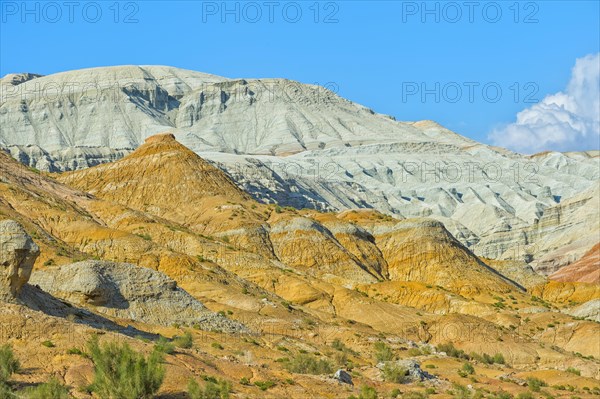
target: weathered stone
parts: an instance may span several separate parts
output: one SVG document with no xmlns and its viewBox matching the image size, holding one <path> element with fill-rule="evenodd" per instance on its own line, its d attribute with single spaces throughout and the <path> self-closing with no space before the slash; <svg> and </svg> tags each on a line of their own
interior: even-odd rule
<svg viewBox="0 0 600 399">
<path fill-rule="evenodd" d="M 29 280 L 35 260 L 39 254 L 39 248 L 19 223 L 12 220 L 2 220 L 0 223 L 0 300 L 11 301 L 17 298 L 23 285 Z"/>
<path fill-rule="evenodd" d="M 354 385 L 352 380 L 352 376 L 349 373 L 342 369 L 340 369 L 335 372 L 334 377 L 334 378 L 340 382 L 345 384 Z"/>
</svg>

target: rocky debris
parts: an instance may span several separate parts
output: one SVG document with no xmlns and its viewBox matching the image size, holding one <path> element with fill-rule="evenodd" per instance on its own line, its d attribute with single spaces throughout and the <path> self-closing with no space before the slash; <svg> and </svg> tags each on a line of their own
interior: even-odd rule
<svg viewBox="0 0 600 399">
<path fill-rule="evenodd" d="M 354 385 L 352 380 L 352 376 L 349 373 L 342 369 L 340 369 L 336 371 L 334 375 L 334 379 L 335 379 L 341 383 L 352 385 Z"/>
<path fill-rule="evenodd" d="M 130 264 L 88 260 L 56 268 L 50 268 L 34 272 L 29 283 L 36 285 L 55 296 L 114 318 L 128 319 L 152 324 L 171 325 L 175 323 L 186 325 L 195 325 L 205 330 L 215 330 L 233 333 L 243 333 L 248 331 L 246 327 L 219 314 L 210 311 L 199 301 L 177 286 L 176 282 L 159 272 Z"/>
<path fill-rule="evenodd" d="M 40 252 L 39 248 L 19 223 L 12 220 L 2 220 L 0 223 L 0 300 L 9 301 L 14 301 L 18 296 L 22 287 L 26 284 L 30 277 L 34 263 Z"/>
<path fill-rule="evenodd" d="M 406 375 L 411 382 L 423 381 L 436 379 L 437 377 L 421 369 L 420 365 L 417 361 L 410 359 L 405 359 L 389 362 L 381 362 L 376 365 L 377 368 L 381 370 L 388 364 L 392 364 L 394 366 L 402 368 L 406 370 Z"/>
</svg>

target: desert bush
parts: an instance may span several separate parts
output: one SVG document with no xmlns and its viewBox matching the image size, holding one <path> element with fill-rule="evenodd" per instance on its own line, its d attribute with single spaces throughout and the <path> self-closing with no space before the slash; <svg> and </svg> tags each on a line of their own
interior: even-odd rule
<svg viewBox="0 0 600 399">
<path fill-rule="evenodd" d="M 410 348 L 408 351 L 408 355 L 411 356 L 419 356 L 423 355 L 423 352 L 418 348 Z"/>
<path fill-rule="evenodd" d="M 15 357 L 11 346 L 7 344 L 0 347 L 0 384 L 5 384 L 12 375 L 20 370 L 20 363 Z"/>
<path fill-rule="evenodd" d="M 70 399 L 69 391 L 66 387 L 59 382 L 56 378 L 53 377 L 47 382 L 39 385 L 25 390 L 22 396 L 28 399 Z"/>
<path fill-rule="evenodd" d="M 332 373 L 333 372 L 333 368 L 330 362 L 325 359 L 316 359 L 313 355 L 307 354 L 297 354 L 299 355 L 285 361 L 285 368 L 292 373 L 305 374 L 311 374 L 316 375 Z"/>
<path fill-rule="evenodd" d="M 513 395 L 508 392 L 504 391 L 496 391 L 498 392 L 494 392 L 489 395 L 488 396 L 489 399 L 513 399 Z"/>
<path fill-rule="evenodd" d="M 175 352 L 175 345 L 166 338 L 161 336 L 156 342 L 154 348 L 157 351 L 166 354 L 171 354 Z"/>
<path fill-rule="evenodd" d="M 392 350 L 389 346 L 382 342 L 377 342 L 374 344 L 375 352 L 375 358 L 378 362 L 391 361 L 395 359 L 395 356 Z"/>
<path fill-rule="evenodd" d="M 458 374 L 462 377 L 466 377 L 469 375 L 470 375 L 474 374 L 475 371 L 473 366 L 468 362 L 465 362 L 462 367 L 458 372 Z"/>
<path fill-rule="evenodd" d="M 445 344 L 441 344 L 435 347 L 438 352 L 445 352 L 448 356 L 463 359 L 469 360 L 469 356 L 462 350 L 455 348 L 453 344 L 451 343 L 447 343 Z"/>
<path fill-rule="evenodd" d="M 407 370 L 404 368 L 399 366 L 392 363 L 387 363 L 382 370 L 383 377 L 385 381 L 395 383 L 402 384 L 407 381 Z"/>
<path fill-rule="evenodd" d="M 267 380 L 269 381 L 258 381 L 254 382 L 255 387 L 256 386 L 263 391 L 265 391 L 276 385 L 273 381 Z"/>
<path fill-rule="evenodd" d="M 573 367 L 568 367 L 566 370 L 566 372 L 574 374 L 579 376 L 581 375 L 581 371 L 580 370 Z"/>
<path fill-rule="evenodd" d="M 375 389 L 371 387 L 366 385 L 362 385 L 360 389 L 360 393 L 358 397 L 352 395 L 347 399 L 378 399 L 378 395 L 376 390 Z"/>
<path fill-rule="evenodd" d="M 94 336 L 88 343 L 88 350 L 94 366 L 94 378 L 90 389 L 103 398 L 134 399 L 148 399 L 153 397 L 160 387 L 164 379 L 165 369 L 163 365 L 163 353 L 156 349 L 147 357 L 134 351 L 126 343 L 120 344 L 113 342 L 108 343 L 102 346 L 99 344 L 98 337 Z"/>
<path fill-rule="evenodd" d="M 548 385 L 542 380 L 535 377 L 529 377 L 525 380 L 527 381 L 527 385 L 531 391 L 535 392 L 539 392 L 541 389 L 541 387 L 544 387 Z"/>
<path fill-rule="evenodd" d="M 518 394 L 516 398 L 519 399 L 534 399 L 533 394 L 532 396 L 531 392 L 522 392 Z"/>
<path fill-rule="evenodd" d="M 229 399 L 229 394 L 231 390 L 231 384 L 224 380 L 219 380 L 216 382 L 208 381 L 203 388 L 194 380 L 190 380 L 188 387 L 188 394 L 191 399 Z"/>
<path fill-rule="evenodd" d="M 192 348 L 193 344 L 193 338 L 190 332 L 185 332 L 183 336 L 178 336 L 174 337 L 173 341 L 174 345 L 180 348 L 187 349 L 188 349 Z"/>
<path fill-rule="evenodd" d="M 469 389 L 466 387 L 462 385 L 458 384 L 454 384 L 452 390 L 451 389 L 452 397 L 455 399 L 470 399 L 471 395 Z"/>
<path fill-rule="evenodd" d="M 0 399 L 11 399 L 15 398 L 15 394 L 12 391 L 12 390 L 8 384 L 0 382 Z"/>
</svg>

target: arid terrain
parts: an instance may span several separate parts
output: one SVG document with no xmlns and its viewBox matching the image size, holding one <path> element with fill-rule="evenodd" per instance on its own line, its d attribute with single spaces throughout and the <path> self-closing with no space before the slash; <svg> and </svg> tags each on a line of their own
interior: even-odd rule
<svg viewBox="0 0 600 399">
<path fill-rule="evenodd" d="M 122 91 L 128 104 L 117 111 L 101 101 L 93 105 L 70 96 L 54 109 L 42 100 L 2 98 L 0 112 L 0 218 L 0 345 L 8 344 L 22 365 L 6 382 L 18 396 L 54 377 L 76 398 L 105 398 L 91 388 L 96 366 L 90 354 L 90 340 L 125 343 L 146 356 L 161 347 L 166 374 L 158 392 L 160 398 L 190 398 L 190 380 L 204 386 L 228 385 L 226 391 L 205 398 L 425 398 L 490 399 L 592 398 L 600 395 L 599 157 L 597 153 L 550 153 L 527 157 L 470 141 L 431 122 L 399 123 L 351 103 L 313 104 L 304 97 L 287 102 L 252 100 L 252 94 L 220 107 L 203 98 L 206 84 L 223 86 L 221 94 L 245 82 L 171 69 L 171 78 L 146 77 L 146 84 L 162 86 Z M 503 168 L 515 161 L 540 165 L 536 182 L 404 181 L 398 177 L 404 153 L 431 159 L 471 161 L 491 158 Z M 282 174 L 280 166 L 265 166 L 265 156 L 300 166 L 320 157 L 346 177 L 321 180 L 302 174 Z M 50 77 L 4 77 L 1 84 L 17 86 Z M 329 126 L 318 134 L 294 121 L 302 119 Z M 128 135 L 115 134 L 126 115 Z M 284 124 L 287 111 L 282 104 L 293 104 L 294 111 Z M 103 74 L 119 75 L 123 71 L 99 68 Z M 395 134 L 369 135 L 367 131 L 386 130 Z M 246 131 L 240 130 L 247 118 L 254 121 Z M 85 119 L 89 129 L 73 128 Z M 345 114 L 357 124 L 343 125 Z M 367 143 L 348 137 L 370 137 Z"/>
</svg>

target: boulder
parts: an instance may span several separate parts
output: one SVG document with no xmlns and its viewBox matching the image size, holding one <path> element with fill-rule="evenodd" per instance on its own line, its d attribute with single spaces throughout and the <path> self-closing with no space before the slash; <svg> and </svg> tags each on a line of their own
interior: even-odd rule
<svg viewBox="0 0 600 399">
<path fill-rule="evenodd" d="M 199 301 L 178 286 L 176 282 L 158 271 L 130 264 L 91 260 L 88 260 L 55 268 L 34 271 L 29 284 L 34 284 L 54 296 L 113 318 L 118 318 L 166 326 L 176 324 L 196 325 L 202 329 L 239 333 L 248 332 L 247 328 L 241 324 L 209 310 Z"/>
<path fill-rule="evenodd" d="M 33 267 L 34 263 L 40 252 L 39 248 L 19 223 L 12 220 L 2 220 L 0 223 L 0 300 L 13 302 L 18 296 L 24 284 L 28 283 Z"/>
<path fill-rule="evenodd" d="M 334 379 L 338 380 L 341 383 L 352 385 L 354 385 L 352 380 L 352 376 L 349 373 L 342 369 L 340 369 L 336 371 L 334 375 Z"/>
</svg>

